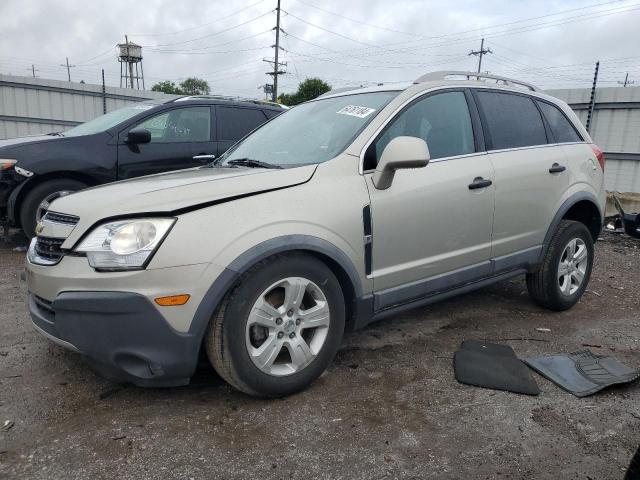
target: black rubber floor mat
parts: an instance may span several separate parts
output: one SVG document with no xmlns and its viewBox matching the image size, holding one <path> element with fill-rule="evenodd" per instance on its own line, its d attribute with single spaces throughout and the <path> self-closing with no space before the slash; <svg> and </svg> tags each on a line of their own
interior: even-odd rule
<svg viewBox="0 0 640 480">
<path fill-rule="evenodd" d="M 454 369 L 456 379 L 461 383 L 480 387 L 538 396 L 540 391 L 530 371 L 522 361 L 517 358 L 512 348 L 506 345 L 493 344 L 476 341 L 464 341 L 454 356 Z"/>
<path fill-rule="evenodd" d="M 525 359 L 524 362 L 539 373 L 569 392 L 579 397 L 588 396 L 612 385 L 630 382 L 640 377 L 640 371 L 634 370 L 618 361 L 613 357 L 598 355 L 588 350 L 584 350 L 568 354 L 562 354 L 551 356 Z"/>
</svg>

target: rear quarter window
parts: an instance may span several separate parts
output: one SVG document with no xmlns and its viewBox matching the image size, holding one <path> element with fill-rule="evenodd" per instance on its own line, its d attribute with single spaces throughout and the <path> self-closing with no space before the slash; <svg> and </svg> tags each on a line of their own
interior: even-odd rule
<svg viewBox="0 0 640 480">
<path fill-rule="evenodd" d="M 266 115 L 268 119 L 270 119 L 284 112 L 283 111 L 273 110 L 263 110 L 264 114 Z"/>
<path fill-rule="evenodd" d="M 490 138 L 490 148 L 494 150 L 541 145 L 548 143 L 542 118 L 538 109 L 531 98 L 521 95 L 488 91 L 477 91 L 477 97 L 485 118 Z"/>
<path fill-rule="evenodd" d="M 583 141 L 574 127 L 561 110 L 555 106 L 545 102 L 540 101 L 536 101 L 546 120 L 557 143 L 578 142 Z"/>
<path fill-rule="evenodd" d="M 217 116 L 218 140 L 236 141 L 240 139 L 248 133 L 260 125 L 266 122 L 267 118 L 261 109 L 257 109 L 220 106 L 217 110 Z"/>
</svg>

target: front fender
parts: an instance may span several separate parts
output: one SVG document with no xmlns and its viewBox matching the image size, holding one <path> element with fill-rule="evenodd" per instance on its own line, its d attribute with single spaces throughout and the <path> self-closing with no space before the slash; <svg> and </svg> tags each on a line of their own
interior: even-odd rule
<svg viewBox="0 0 640 480">
<path fill-rule="evenodd" d="M 231 288 L 240 276 L 260 261 L 273 255 L 289 251 L 305 251 L 317 253 L 328 258 L 339 266 L 347 275 L 352 285 L 356 298 L 361 298 L 363 293 L 358 271 L 348 256 L 336 246 L 325 240 L 317 237 L 306 235 L 287 235 L 267 240 L 247 250 L 230 263 L 216 278 L 205 294 L 195 313 L 189 332 L 201 338 L 204 334 L 212 314 L 221 303 L 225 295 Z"/>
</svg>

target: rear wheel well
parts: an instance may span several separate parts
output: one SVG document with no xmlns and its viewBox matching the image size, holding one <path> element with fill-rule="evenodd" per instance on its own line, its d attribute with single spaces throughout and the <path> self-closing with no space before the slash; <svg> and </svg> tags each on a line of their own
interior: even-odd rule
<svg viewBox="0 0 640 480">
<path fill-rule="evenodd" d="M 571 206 L 569 210 L 564 214 L 563 219 L 576 221 L 584 224 L 589 230 L 594 241 L 597 240 L 602 228 L 602 220 L 600 212 L 597 206 L 592 201 L 586 200 L 582 200 Z"/>
<path fill-rule="evenodd" d="M 38 175 L 29 180 L 21 190 L 16 198 L 12 213 L 13 222 L 18 222 L 20 217 L 19 213 L 24 199 L 29 192 L 35 187 L 53 179 L 67 179 L 80 181 L 88 186 L 94 186 L 99 183 L 91 176 L 71 171 L 63 171 L 59 172 L 54 172 L 42 175 Z"/>
</svg>

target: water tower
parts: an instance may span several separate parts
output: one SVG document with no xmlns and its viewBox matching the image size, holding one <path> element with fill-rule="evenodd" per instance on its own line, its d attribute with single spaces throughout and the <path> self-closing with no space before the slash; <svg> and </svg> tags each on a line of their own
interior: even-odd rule
<svg viewBox="0 0 640 480">
<path fill-rule="evenodd" d="M 125 43 L 117 45 L 119 53 L 118 60 L 121 65 L 120 69 L 121 73 L 120 87 L 123 87 L 123 79 L 125 88 L 134 88 L 134 79 L 136 84 L 135 88 L 140 89 L 140 79 L 142 82 L 142 88 L 144 91 L 144 77 L 142 65 L 142 47 L 132 42 L 129 42 L 127 36 L 125 36 Z M 140 71 L 138 71 L 138 65 L 140 65 Z"/>
</svg>

